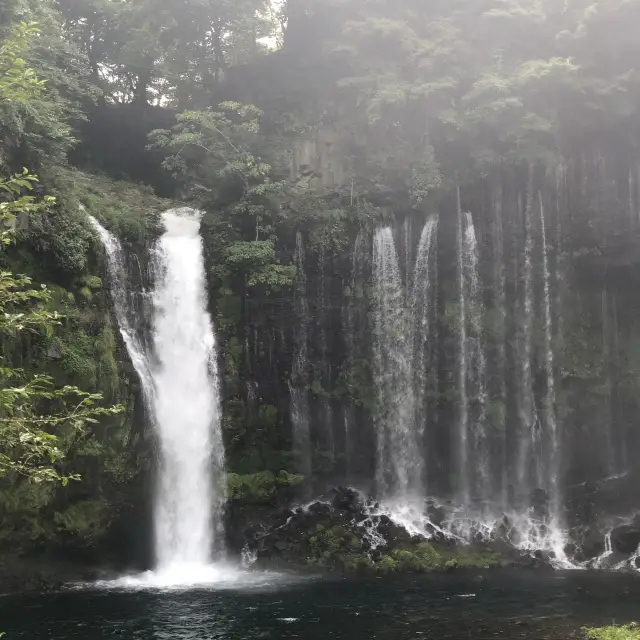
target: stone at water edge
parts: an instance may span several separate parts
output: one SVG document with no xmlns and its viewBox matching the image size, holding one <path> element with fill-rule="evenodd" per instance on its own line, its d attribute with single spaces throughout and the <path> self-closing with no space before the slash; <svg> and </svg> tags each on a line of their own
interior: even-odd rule
<svg viewBox="0 0 640 640">
<path fill-rule="evenodd" d="M 589 526 L 581 526 L 573 529 L 570 533 L 570 540 L 565 549 L 565 553 L 576 561 L 581 562 L 594 559 L 602 555 L 605 550 L 605 541 L 606 530 Z"/>
<path fill-rule="evenodd" d="M 640 528 L 634 524 L 627 524 L 614 528 L 611 533 L 611 541 L 613 550 L 623 554 L 631 555 L 637 550 L 640 543 Z"/>
</svg>

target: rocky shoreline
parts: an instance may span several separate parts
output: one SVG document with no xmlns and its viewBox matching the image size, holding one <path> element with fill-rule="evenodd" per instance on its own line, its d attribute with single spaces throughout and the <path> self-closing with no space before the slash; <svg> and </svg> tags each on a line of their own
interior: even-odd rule
<svg viewBox="0 0 640 640">
<path fill-rule="evenodd" d="M 517 547 L 512 525 L 505 515 L 489 534 L 472 536 L 464 540 L 444 528 L 444 507 L 427 506 L 427 530 L 421 535 L 402 526 L 374 502 L 352 488 L 337 487 L 326 496 L 296 507 L 289 506 L 291 497 L 268 504 L 230 504 L 227 513 L 228 553 L 249 569 L 323 573 L 327 572 L 389 574 L 513 567 L 538 570 L 550 569 L 555 565 L 553 553 L 543 549 L 523 549 Z M 104 556 L 94 549 L 89 558 L 72 558 L 55 550 L 44 553 L 0 554 L 0 593 L 57 590 L 70 583 L 91 582 L 149 568 L 142 563 L 137 566 L 125 565 L 116 561 L 107 566 L 95 561 Z M 640 515 L 616 522 L 607 532 L 601 527 L 583 525 L 572 529 L 564 551 L 575 567 L 602 570 L 636 570 L 640 568 Z"/>
<path fill-rule="evenodd" d="M 321 499 L 293 509 L 281 508 L 263 520 L 241 520 L 236 513 L 235 539 L 244 541 L 243 555 L 256 567 L 265 568 L 291 566 L 350 572 L 355 571 L 383 573 L 401 572 L 451 571 L 460 568 L 481 568 L 517 566 L 539 569 L 552 567 L 551 559 L 543 553 L 530 553 L 519 550 L 503 538 L 483 539 L 479 538 L 470 542 L 447 534 L 434 523 L 426 535 L 408 531 L 380 509 L 378 504 L 367 500 L 354 489 L 336 488 L 329 499 Z"/>
</svg>

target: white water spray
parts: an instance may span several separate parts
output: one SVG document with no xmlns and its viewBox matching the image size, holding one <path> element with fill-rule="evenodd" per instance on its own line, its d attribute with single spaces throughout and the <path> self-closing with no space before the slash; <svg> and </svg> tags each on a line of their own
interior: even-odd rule
<svg viewBox="0 0 640 640">
<path fill-rule="evenodd" d="M 224 453 L 220 424 L 219 389 L 214 331 L 207 309 L 205 275 L 199 212 L 188 208 L 167 211 L 162 217 L 165 231 L 153 251 L 152 262 L 154 280 L 152 338 L 153 356 L 148 352 L 137 336 L 130 319 L 134 313 L 129 302 L 129 287 L 124 250 L 118 240 L 93 218 L 89 218 L 105 246 L 115 311 L 128 353 L 140 378 L 148 411 L 159 441 L 160 457 L 155 513 L 156 571 L 116 581 L 116 586 L 163 587 L 182 587 L 195 584 L 213 584 L 236 580 L 236 571 L 228 567 L 210 565 L 215 554 L 224 552 L 222 509 L 225 500 L 224 481 Z"/>
<path fill-rule="evenodd" d="M 131 306 L 129 298 L 130 294 L 125 254 L 122 246 L 118 239 L 106 229 L 93 217 L 89 215 L 88 218 L 91 225 L 97 232 L 103 244 L 108 259 L 107 264 L 111 293 L 116 317 L 123 340 L 132 363 L 140 379 L 145 404 L 149 410 L 154 405 L 154 387 L 148 359 L 143 345 L 129 319 L 132 314 Z"/>
<path fill-rule="evenodd" d="M 376 413 L 376 428 L 378 439 L 378 455 L 376 477 L 379 491 L 384 498 L 404 502 L 422 496 L 423 459 L 421 442 L 414 425 L 414 404 L 412 370 L 412 343 L 405 310 L 404 289 L 391 227 L 386 227 L 377 231 L 374 237 L 373 263 L 376 292 L 374 351 L 374 374 L 378 395 L 378 405 Z"/>
<path fill-rule="evenodd" d="M 187 567 L 208 565 L 212 559 L 212 552 L 224 550 L 222 512 L 225 497 L 223 488 L 224 456 L 220 424 L 219 389 L 214 331 L 207 309 L 204 262 L 198 211 L 184 208 L 163 213 L 163 221 L 166 231 L 157 244 L 153 264 L 155 277 L 153 339 L 157 360 L 152 372 L 156 389 L 155 402 L 155 417 L 161 452 L 159 480 L 155 518 L 157 564 L 160 571 L 183 565 Z"/>
</svg>

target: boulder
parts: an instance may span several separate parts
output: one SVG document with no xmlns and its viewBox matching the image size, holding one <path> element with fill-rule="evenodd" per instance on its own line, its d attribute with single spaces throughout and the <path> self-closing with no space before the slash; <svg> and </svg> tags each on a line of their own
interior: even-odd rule
<svg viewBox="0 0 640 640">
<path fill-rule="evenodd" d="M 614 528 L 611 533 L 611 537 L 612 549 L 620 553 L 629 555 L 634 553 L 638 548 L 640 544 L 640 527 L 636 526 L 633 524 L 626 524 Z"/>
<path fill-rule="evenodd" d="M 586 526 L 581 526 L 573 529 L 570 534 L 570 542 L 565 550 L 565 553 L 579 562 L 583 562 L 589 560 L 599 557 L 605 550 L 605 533 L 602 529 Z"/>
<path fill-rule="evenodd" d="M 335 494 L 332 501 L 332 507 L 337 510 L 344 511 L 353 514 L 358 514 L 361 510 L 362 505 L 359 494 L 354 489 L 340 487 L 335 490 Z"/>
</svg>

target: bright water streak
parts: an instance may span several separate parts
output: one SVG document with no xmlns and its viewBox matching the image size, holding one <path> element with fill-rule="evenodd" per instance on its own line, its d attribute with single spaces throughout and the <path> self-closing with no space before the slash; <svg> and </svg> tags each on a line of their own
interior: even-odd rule
<svg viewBox="0 0 640 640">
<path fill-rule="evenodd" d="M 382 498 L 404 502 L 410 498 L 422 495 L 423 456 L 419 434 L 414 425 L 414 403 L 412 375 L 412 346 L 405 307 L 404 289 L 391 227 L 378 229 L 374 237 L 374 258 L 373 263 L 376 294 L 374 350 L 374 376 L 378 394 L 378 404 L 376 414 L 376 426 L 378 442 L 378 454 L 376 479 Z"/>
<path fill-rule="evenodd" d="M 180 574 L 188 581 L 190 575 L 202 573 L 211 560 L 213 550 L 223 550 L 222 510 L 224 502 L 223 480 L 224 456 L 220 424 L 219 389 L 216 361 L 216 347 L 212 323 L 207 311 L 206 288 L 202 242 L 199 232 L 199 212 L 187 208 L 167 211 L 162 218 L 166 230 L 156 246 L 153 265 L 155 276 L 153 338 L 156 360 L 152 373 L 156 389 L 155 402 L 155 417 L 161 452 L 159 483 L 155 515 L 157 568 L 159 574 L 171 575 L 170 583 L 180 582 Z"/>
<path fill-rule="evenodd" d="M 143 346 L 130 322 L 129 291 L 125 254 L 122 246 L 118 239 L 101 225 L 95 218 L 89 215 L 88 220 L 97 232 L 104 246 L 107 257 L 107 265 L 110 282 L 110 289 L 117 321 L 129 356 L 140 379 L 147 408 L 153 407 L 154 387 L 148 359 L 145 353 Z"/>
</svg>

